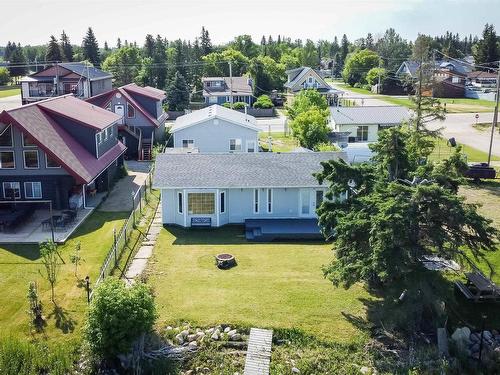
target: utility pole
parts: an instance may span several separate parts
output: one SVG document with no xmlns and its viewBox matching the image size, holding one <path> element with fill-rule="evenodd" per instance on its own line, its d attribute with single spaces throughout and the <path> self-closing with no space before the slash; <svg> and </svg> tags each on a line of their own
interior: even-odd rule
<svg viewBox="0 0 500 375">
<path fill-rule="evenodd" d="M 378 79 L 377 90 L 377 94 L 380 94 L 381 90 L 380 91 L 381 80 L 382 58 L 380 58 L 379 63 Z"/>
<path fill-rule="evenodd" d="M 233 86 L 232 69 L 232 61 L 228 61 L 229 65 L 230 83 L 230 107 L 232 110 L 233 106 Z"/>
<path fill-rule="evenodd" d="M 500 60 L 498 63 L 497 78 L 496 97 L 496 101 L 491 131 L 488 158 L 488 165 L 489 167 L 491 161 L 492 147 L 494 136 L 495 127 L 497 126 L 498 122 L 498 118 L 500 90 Z"/>
</svg>

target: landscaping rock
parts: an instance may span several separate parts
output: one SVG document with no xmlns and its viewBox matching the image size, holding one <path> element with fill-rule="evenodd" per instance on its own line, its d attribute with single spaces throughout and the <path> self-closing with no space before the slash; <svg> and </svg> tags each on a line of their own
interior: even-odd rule
<svg viewBox="0 0 500 375">
<path fill-rule="evenodd" d="M 360 372 L 363 374 L 371 374 L 372 372 L 370 368 L 366 366 L 364 366 L 360 368 Z"/>
<path fill-rule="evenodd" d="M 188 346 L 190 347 L 188 348 L 195 349 L 197 348 L 197 342 L 195 341 L 190 341 L 192 342 L 189 342 Z"/>
<path fill-rule="evenodd" d="M 197 331 L 196 337 L 197 335 L 197 339 L 201 340 L 202 339 L 205 337 L 205 333 L 202 331 L 198 332 Z"/>
<path fill-rule="evenodd" d="M 227 327 L 224 329 L 224 333 L 229 333 L 231 331 L 231 327 L 227 326 L 229 327 Z"/>
<path fill-rule="evenodd" d="M 189 330 L 187 329 L 185 329 L 180 333 L 183 337 L 187 337 L 189 334 Z"/>
<path fill-rule="evenodd" d="M 218 331 L 216 331 L 211 335 L 211 339 L 215 341 L 219 340 L 220 337 Z"/>
<path fill-rule="evenodd" d="M 471 332 L 469 328 L 468 327 L 465 327 L 461 328 L 457 328 L 451 337 L 454 341 L 458 342 L 459 341 L 468 342 Z"/>
<path fill-rule="evenodd" d="M 478 333 L 471 333 L 469 337 L 471 342 L 474 343 L 475 343 L 480 341 L 480 337 Z"/>
<path fill-rule="evenodd" d="M 196 341 L 198 337 L 198 335 L 196 334 L 191 334 L 187 336 L 187 340 L 190 342 Z"/>
<path fill-rule="evenodd" d="M 492 340 L 493 336 L 491 332 L 486 330 L 487 331 L 483 331 L 483 338 L 487 340 Z"/>
<path fill-rule="evenodd" d="M 241 339 L 241 335 L 237 333 L 233 334 L 235 335 L 229 336 L 229 339 L 232 341 L 240 341 Z"/>
<path fill-rule="evenodd" d="M 292 373 L 296 374 L 300 373 L 300 370 L 298 368 L 294 367 L 293 366 L 291 370 L 292 372 Z"/>
<path fill-rule="evenodd" d="M 228 334 L 229 337 L 237 333 L 237 330 L 235 329 L 231 330 L 230 330 L 226 332 L 226 329 L 224 332 Z"/>
<path fill-rule="evenodd" d="M 205 333 L 208 334 L 212 334 L 215 330 L 214 328 L 210 328 L 206 330 Z"/>
<path fill-rule="evenodd" d="M 181 334 L 177 334 L 175 337 L 176 340 L 179 345 L 185 344 L 184 343 L 184 336 Z"/>
</svg>

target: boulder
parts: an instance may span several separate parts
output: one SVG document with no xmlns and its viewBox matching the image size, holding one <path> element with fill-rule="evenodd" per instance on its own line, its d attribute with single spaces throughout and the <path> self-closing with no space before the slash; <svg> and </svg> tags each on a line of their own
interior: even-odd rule
<svg viewBox="0 0 500 375">
<path fill-rule="evenodd" d="M 219 340 L 220 337 L 218 331 L 216 331 L 211 335 L 211 339 L 215 341 Z"/>
<path fill-rule="evenodd" d="M 234 330 L 225 331 L 228 335 L 229 337 L 237 333 L 237 330 L 236 329 L 232 329 Z"/>
<path fill-rule="evenodd" d="M 478 342 L 476 343 L 474 343 L 470 348 L 471 353 L 478 353 L 480 348 L 480 343 Z"/>
<path fill-rule="evenodd" d="M 363 374 L 371 374 L 372 372 L 370 368 L 366 366 L 362 366 L 360 369 L 360 372 Z"/>
<path fill-rule="evenodd" d="M 234 341 L 240 341 L 241 339 L 241 335 L 237 333 L 234 334 L 230 336 L 229 335 L 229 340 Z"/>
<path fill-rule="evenodd" d="M 189 334 L 189 330 L 186 329 L 182 331 L 181 332 L 180 334 L 184 337 L 187 337 Z"/>
<path fill-rule="evenodd" d="M 475 343 L 480 341 L 480 337 L 478 333 L 471 333 L 469 337 L 471 342 L 474 343 Z"/>
<path fill-rule="evenodd" d="M 291 370 L 292 372 L 292 373 L 296 374 L 300 373 L 300 370 L 298 368 L 294 367 L 293 366 Z"/>
<path fill-rule="evenodd" d="M 203 339 L 205 337 L 205 333 L 202 331 L 200 332 L 198 332 L 196 333 L 197 339 Z"/>
<path fill-rule="evenodd" d="M 191 334 L 187 336 L 187 340 L 190 342 L 196 341 L 198 337 L 198 335 L 196 334 Z"/>
<path fill-rule="evenodd" d="M 227 326 L 224 330 L 224 333 L 229 333 L 231 331 L 231 327 Z"/>
<path fill-rule="evenodd" d="M 167 325 L 166 330 L 169 331 L 173 330 L 173 327 L 169 326 L 168 327 Z"/>
<path fill-rule="evenodd" d="M 493 338 L 493 336 L 491 332 L 486 330 L 487 331 L 483 331 L 483 338 L 487 340 L 492 340 Z"/>
<path fill-rule="evenodd" d="M 469 344 L 471 331 L 468 327 L 463 327 L 461 328 L 457 328 L 453 334 L 452 333 L 451 339 L 454 341 L 459 345 L 467 345 Z"/>
<path fill-rule="evenodd" d="M 188 347 L 192 349 L 196 349 L 197 347 L 197 342 L 195 341 L 191 341 L 190 343 L 189 341 Z"/>
<path fill-rule="evenodd" d="M 210 328 L 206 330 L 205 333 L 208 334 L 212 334 L 215 330 L 215 328 Z"/>
<path fill-rule="evenodd" d="M 184 336 L 181 334 L 177 334 L 175 337 L 176 342 L 180 345 L 184 344 Z"/>
</svg>

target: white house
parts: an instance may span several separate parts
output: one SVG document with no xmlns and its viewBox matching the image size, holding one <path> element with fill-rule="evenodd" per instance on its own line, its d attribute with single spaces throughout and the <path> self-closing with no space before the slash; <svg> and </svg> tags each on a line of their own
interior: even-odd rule
<svg viewBox="0 0 500 375">
<path fill-rule="evenodd" d="M 344 152 L 262 153 L 233 154 L 229 153 L 195 154 L 161 154 L 157 156 L 153 186 L 161 190 L 162 216 L 162 223 L 190 227 L 201 226 L 218 227 L 228 224 L 244 224 L 246 228 L 246 238 L 252 240 L 269 240 L 279 238 L 311 238 L 320 236 L 317 220 L 316 209 L 324 199 L 326 187 L 319 184 L 313 174 L 321 170 L 321 162 L 339 158 L 346 159 Z"/>
<path fill-rule="evenodd" d="M 378 131 L 388 127 L 399 125 L 403 122 L 409 120 L 411 116 L 411 112 L 408 108 L 401 106 L 364 106 L 362 107 L 333 107 L 330 111 L 331 115 L 330 120 L 334 136 L 334 141 L 341 144 L 360 142 L 376 142 L 378 138 Z"/>
<path fill-rule="evenodd" d="M 192 149 L 193 151 L 203 153 L 226 152 L 236 153 L 243 152 L 258 152 L 259 148 L 258 139 L 258 134 L 260 130 L 256 124 L 256 119 L 252 116 L 230 109 L 217 105 L 213 105 L 177 118 L 170 131 L 173 137 L 173 142 L 174 148 Z"/>
<path fill-rule="evenodd" d="M 284 86 L 288 95 L 293 97 L 301 91 L 307 89 L 313 89 L 324 95 L 330 105 L 337 104 L 339 95 L 344 92 L 333 88 L 327 83 L 319 72 L 309 67 L 301 67 L 299 68 L 293 69 L 286 71 L 288 78 Z"/>
</svg>

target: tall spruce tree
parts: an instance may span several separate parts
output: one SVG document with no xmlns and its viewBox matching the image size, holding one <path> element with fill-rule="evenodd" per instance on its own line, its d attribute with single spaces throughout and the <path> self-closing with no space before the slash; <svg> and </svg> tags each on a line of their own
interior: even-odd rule
<svg viewBox="0 0 500 375">
<path fill-rule="evenodd" d="M 61 50 L 61 49 L 56 38 L 52 35 L 51 35 L 49 43 L 48 42 L 45 58 L 46 61 L 53 62 L 59 62 L 63 61 Z"/>
<path fill-rule="evenodd" d="M 488 64 L 492 66 L 497 66 L 496 62 L 500 60 L 500 51 L 499 42 L 496 34 L 495 29 L 493 24 L 486 24 L 482 35 L 482 39 L 476 44 L 474 52 L 475 64 Z"/>
<path fill-rule="evenodd" d="M 182 75 L 178 72 L 176 72 L 173 78 L 167 87 L 167 99 L 168 109 L 172 111 L 182 111 L 188 108 L 189 104 L 189 87 L 186 81 Z"/>
<path fill-rule="evenodd" d="M 22 47 L 21 47 L 20 43 L 16 44 L 13 42 L 10 47 L 9 60 L 9 64 L 8 68 L 9 70 L 10 76 L 16 79 L 17 77 L 24 76 L 28 71 L 26 64 L 27 64 L 27 59 Z"/>
<path fill-rule="evenodd" d="M 73 48 L 67 35 L 63 29 L 60 40 L 60 47 L 62 54 L 62 60 L 65 61 L 72 62 L 73 60 Z"/>
<path fill-rule="evenodd" d="M 98 43 L 93 31 L 91 27 L 89 27 L 85 36 L 83 40 L 83 57 L 94 65 L 99 66 L 101 61 L 100 60 L 100 56 Z"/>
<path fill-rule="evenodd" d="M 201 33 L 200 42 L 200 44 L 203 57 L 204 56 L 212 52 L 214 50 L 213 49 L 211 41 L 208 30 L 207 31 L 203 25 Z"/>
</svg>

